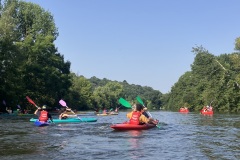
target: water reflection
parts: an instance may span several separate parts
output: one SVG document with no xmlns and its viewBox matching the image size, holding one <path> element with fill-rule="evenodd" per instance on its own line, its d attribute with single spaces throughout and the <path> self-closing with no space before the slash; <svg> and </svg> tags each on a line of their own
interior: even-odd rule
<svg viewBox="0 0 240 160">
<path fill-rule="evenodd" d="M 137 159 L 141 158 L 141 153 L 142 155 L 141 148 L 144 146 L 141 146 L 143 142 L 142 142 L 143 140 L 141 136 L 142 135 L 142 131 L 134 130 L 130 131 L 127 131 L 127 132 L 129 135 L 128 141 L 129 143 L 129 153 L 130 159 Z"/>
<path fill-rule="evenodd" d="M 132 150 L 133 149 L 137 149 L 139 146 L 140 135 L 142 134 L 142 131 L 134 130 L 132 131 L 127 132 L 129 133 L 130 137 L 128 140 L 130 144 Z"/>
</svg>

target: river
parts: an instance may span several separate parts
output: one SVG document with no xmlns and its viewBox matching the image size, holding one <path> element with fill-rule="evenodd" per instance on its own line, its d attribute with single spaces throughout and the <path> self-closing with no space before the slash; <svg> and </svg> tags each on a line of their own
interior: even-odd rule
<svg viewBox="0 0 240 160">
<path fill-rule="evenodd" d="M 159 111 L 150 113 L 160 121 L 160 126 L 152 129 L 140 131 L 114 131 L 109 125 L 126 121 L 126 112 L 120 112 L 119 115 L 107 116 L 97 116 L 98 122 L 67 124 L 55 124 L 44 127 L 36 127 L 32 122 L 28 122 L 31 117 L 17 116 L 0 116 L 0 160 L 41 160 L 45 159 L 58 160 L 64 160 L 68 159 L 75 160 L 91 160 L 95 159 L 114 160 L 194 160 L 240 160 L 240 116 L 237 114 L 215 114 L 212 116 L 205 116 L 198 113 L 192 113 L 184 114 L 176 112 L 171 112 Z"/>
</svg>

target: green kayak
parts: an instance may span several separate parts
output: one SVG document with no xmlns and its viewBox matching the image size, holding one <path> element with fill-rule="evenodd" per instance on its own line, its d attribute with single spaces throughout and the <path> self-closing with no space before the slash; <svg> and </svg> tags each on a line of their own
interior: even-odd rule
<svg viewBox="0 0 240 160">
<path fill-rule="evenodd" d="M 53 119 L 53 122 L 56 123 L 73 123 L 88 122 L 96 122 L 97 120 L 97 118 L 87 117 L 83 117 L 79 118 L 75 118 L 61 119 Z M 30 122 L 34 122 L 39 119 L 34 118 L 31 118 L 30 121 Z"/>
</svg>

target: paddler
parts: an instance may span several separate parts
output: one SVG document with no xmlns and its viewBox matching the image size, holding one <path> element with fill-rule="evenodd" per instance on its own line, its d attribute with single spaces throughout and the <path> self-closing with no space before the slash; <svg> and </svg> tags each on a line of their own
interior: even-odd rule
<svg viewBox="0 0 240 160">
<path fill-rule="evenodd" d="M 51 115 L 47 110 L 47 106 L 45 105 L 43 105 L 42 108 L 38 107 L 38 108 L 34 113 L 34 114 L 39 116 L 39 121 L 46 122 L 50 119 L 53 123 L 53 120 Z"/>
<path fill-rule="evenodd" d="M 135 104 L 134 106 L 133 104 L 133 109 L 134 107 L 133 111 L 127 114 L 127 118 L 131 119 L 129 120 L 129 124 L 142 125 L 140 124 L 148 123 L 157 124 L 157 121 L 156 121 L 152 118 L 149 117 L 148 119 L 143 113 L 144 111 L 144 107 L 140 104 Z"/>
</svg>

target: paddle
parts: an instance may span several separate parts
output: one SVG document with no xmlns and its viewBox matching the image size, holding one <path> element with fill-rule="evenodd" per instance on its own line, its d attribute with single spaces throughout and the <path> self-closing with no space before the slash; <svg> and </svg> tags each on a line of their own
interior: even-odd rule
<svg viewBox="0 0 240 160">
<path fill-rule="evenodd" d="M 138 95 L 136 98 L 139 103 L 145 107 L 145 106 L 142 100 Z M 148 117 L 152 117 L 152 116 L 147 110 L 146 113 L 150 116 Z"/>
<path fill-rule="evenodd" d="M 69 108 L 64 100 L 61 99 L 59 102 L 63 107 Z M 76 113 L 74 112 L 73 112 L 70 108 L 70 111 L 74 114 Z"/>
<path fill-rule="evenodd" d="M 131 108 L 132 110 L 132 107 L 130 103 L 124 99 L 122 98 L 120 98 L 119 101 L 119 103 L 123 105 L 123 106 L 127 108 Z"/>
<path fill-rule="evenodd" d="M 61 99 L 59 102 L 63 107 L 69 108 L 64 100 Z M 84 122 L 81 118 L 77 116 L 77 118 L 83 122 Z M 70 109 L 73 114 L 75 115 L 77 114 Z"/>
<path fill-rule="evenodd" d="M 39 108 L 32 99 L 31 99 L 27 96 L 26 95 L 27 100 L 37 108 Z"/>
</svg>

